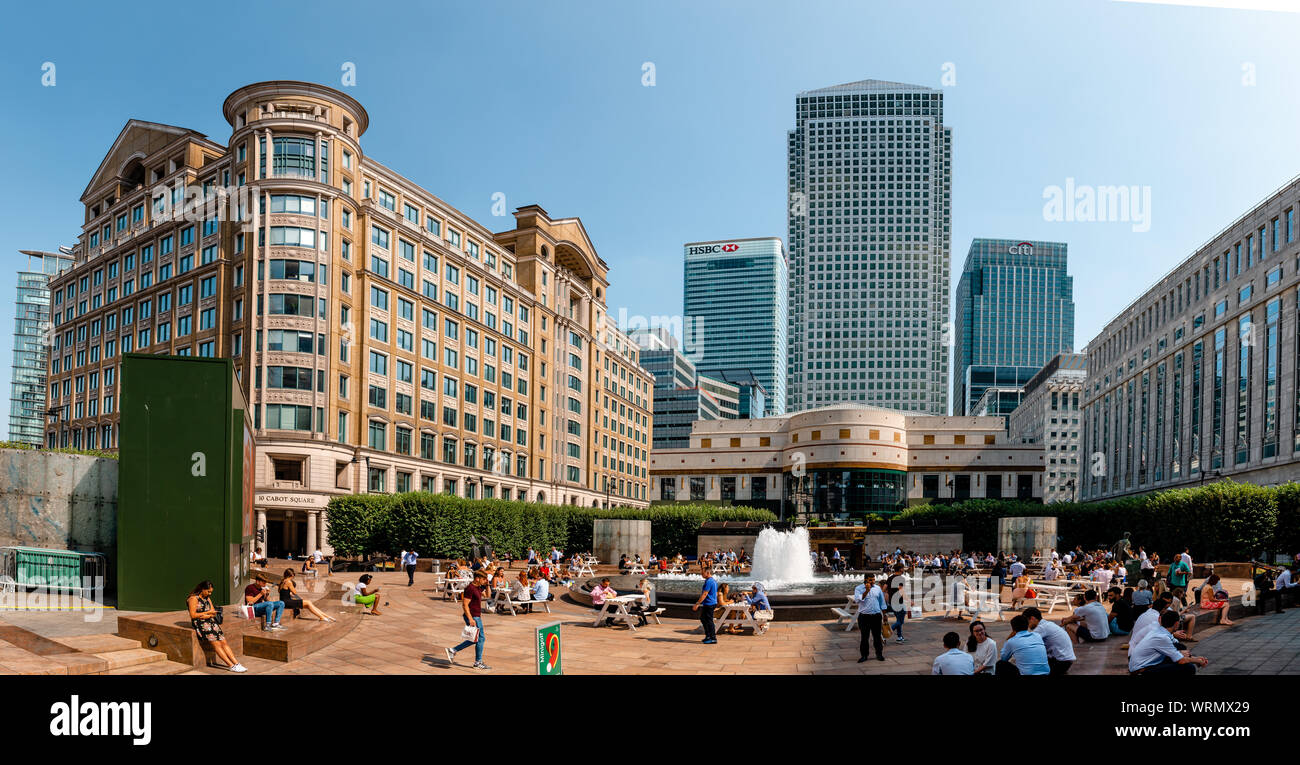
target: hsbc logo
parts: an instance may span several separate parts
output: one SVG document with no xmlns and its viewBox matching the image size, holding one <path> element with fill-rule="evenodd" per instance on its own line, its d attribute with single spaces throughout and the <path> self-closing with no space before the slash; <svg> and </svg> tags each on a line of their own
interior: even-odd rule
<svg viewBox="0 0 1300 765">
<path fill-rule="evenodd" d="M 724 252 L 730 253 L 738 251 L 740 245 L 733 243 L 720 245 L 716 244 L 689 247 L 688 252 L 689 255 L 697 255 Z"/>
<path fill-rule="evenodd" d="M 1028 242 L 1022 242 L 1008 247 L 1008 254 L 1025 255 L 1033 255 L 1033 245 Z"/>
</svg>

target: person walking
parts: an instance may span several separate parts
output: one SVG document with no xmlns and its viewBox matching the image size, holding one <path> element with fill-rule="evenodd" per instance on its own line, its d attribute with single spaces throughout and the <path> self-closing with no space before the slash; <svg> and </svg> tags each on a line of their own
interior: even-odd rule
<svg viewBox="0 0 1300 765">
<path fill-rule="evenodd" d="M 692 608 L 693 612 L 698 610 L 705 637 L 702 642 L 706 644 L 716 644 L 717 642 L 713 616 L 713 612 L 718 603 L 718 585 L 710 570 L 704 569 L 704 579 L 701 594 Z"/>
<path fill-rule="evenodd" d="M 475 646 L 475 669 L 488 670 L 492 669 L 483 662 L 485 639 L 481 616 L 482 600 L 482 589 L 486 584 L 486 576 L 482 570 L 474 573 L 473 582 L 465 587 L 461 600 L 465 625 L 474 628 L 474 640 L 466 639 L 456 646 L 445 650 L 449 664 L 454 664 L 456 653 L 471 646 Z"/>
<path fill-rule="evenodd" d="M 873 574 L 866 574 L 863 583 L 855 587 L 854 598 L 858 605 L 858 619 L 861 636 L 859 664 L 868 660 L 871 656 L 869 640 L 874 642 L 878 660 L 884 661 L 882 628 L 886 605 L 884 595 L 875 583 Z"/>
<path fill-rule="evenodd" d="M 413 550 L 403 552 L 401 560 L 403 566 L 408 576 L 408 587 L 414 585 L 414 575 L 418 558 L 417 552 Z"/>
</svg>

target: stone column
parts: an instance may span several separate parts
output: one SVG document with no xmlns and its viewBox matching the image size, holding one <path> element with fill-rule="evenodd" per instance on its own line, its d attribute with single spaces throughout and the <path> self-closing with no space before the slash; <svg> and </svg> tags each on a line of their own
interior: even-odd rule
<svg viewBox="0 0 1300 765">
<path fill-rule="evenodd" d="M 305 553 L 310 556 L 317 548 L 319 511 L 310 510 L 306 512 L 306 539 L 304 545 Z"/>
<path fill-rule="evenodd" d="M 264 508 L 256 508 L 256 525 L 254 547 L 261 547 L 265 553 L 267 546 L 267 523 L 266 512 Z M 256 540 L 259 535 L 262 541 Z"/>
</svg>

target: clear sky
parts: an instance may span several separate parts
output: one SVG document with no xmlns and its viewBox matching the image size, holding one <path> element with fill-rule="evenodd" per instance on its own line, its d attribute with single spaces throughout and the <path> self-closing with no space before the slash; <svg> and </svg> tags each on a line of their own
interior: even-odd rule
<svg viewBox="0 0 1300 765">
<path fill-rule="evenodd" d="M 0 386 L 9 391 L 15 270 L 26 262 L 17 252 L 73 243 L 82 221 L 80 193 L 127 119 L 136 118 L 193 128 L 224 144 L 230 134 L 220 106 L 231 90 L 254 81 L 295 78 L 340 87 L 345 61 L 356 65 L 355 95 L 371 114 L 364 150 L 496 231 L 512 227 L 514 219 L 492 217 L 492 194 L 503 192 L 509 209 L 536 202 L 555 216 L 580 216 L 611 271 L 610 314 L 669 315 L 681 312 L 682 243 L 716 238 L 785 235 L 785 140 L 797 92 L 860 79 L 896 80 L 944 89 L 946 123 L 953 128 L 953 272 L 958 273 L 974 236 L 1068 241 L 1077 308 L 1075 348 L 1083 347 L 1126 304 L 1199 245 L 1299 172 L 1300 14 L 1096 0 L 997 0 L 646 2 L 531 0 L 418 3 L 228 2 L 202 15 L 183 2 L 26 3 L 6 11 L 6 45 L 0 48 L 0 140 L 5 182 L 0 185 L 0 254 Z M 1150 187 L 1150 230 L 1136 232 L 1132 223 L 1046 221 L 1044 189 L 1075 185 Z M 654 87 L 643 86 L 643 63 L 654 63 Z M 54 87 L 42 85 L 44 63 L 54 63 Z"/>
</svg>

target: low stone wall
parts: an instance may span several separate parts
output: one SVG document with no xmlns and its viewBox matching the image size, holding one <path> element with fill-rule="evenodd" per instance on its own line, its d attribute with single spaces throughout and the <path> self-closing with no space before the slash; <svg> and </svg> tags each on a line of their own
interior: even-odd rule
<svg viewBox="0 0 1300 765">
<path fill-rule="evenodd" d="M 866 534 L 865 541 L 867 553 L 873 559 L 884 553 L 891 553 L 900 548 L 905 552 L 912 551 L 923 554 L 929 554 L 963 549 L 963 536 L 961 532 L 945 533 L 904 533 Z"/>
<path fill-rule="evenodd" d="M 115 459 L 34 450 L 0 449 L 0 546 L 26 546 L 99 552 L 115 557 L 118 480 L 118 463 Z M 110 560 L 108 571 L 113 571 L 114 563 Z"/>
</svg>

